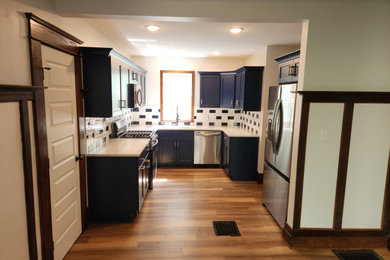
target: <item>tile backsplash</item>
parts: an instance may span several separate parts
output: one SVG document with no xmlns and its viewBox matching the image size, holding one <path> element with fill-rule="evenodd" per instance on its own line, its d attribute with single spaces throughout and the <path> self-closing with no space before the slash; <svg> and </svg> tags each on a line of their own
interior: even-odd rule
<svg viewBox="0 0 390 260">
<path fill-rule="evenodd" d="M 243 112 L 242 110 L 221 108 L 206 108 L 194 107 L 194 122 L 188 123 L 179 123 L 180 125 L 225 126 L 239 126 L 244 128 L 247 130 L 258 134 L 260 127 L 262 112 Z M 172 123 L 166 122 L 167 123 L 160 122 L 160 106 L 148 106 L 136 109 L 131 112 L 131 125 L 141 126 L 146 125 L 170 124 Z"/>
<path fill-rule="evenodd" d="M 107 141 L 112 132 L 112 123 L 124 117 L 130 122 L 130 127 L 135 126 L 162 125 L 165 124 L 169 125 L 172 123 L 166 122 L 160 122 L 160 106 L 147 106 L 145 107 L 137 108 L 120 116 L 112 118 L 86 118 L 86 151 L 90 151 L 98 149 Z M 220 108 L 206 108 L 194 107 L 194 122 L 179 123 L 179 125 L 216 126 L 233 126 L 240 127 L 255 134 L 259 134 L 262 114 L 262 112 L 242 111 L 243 110 Z"/>
</svg>

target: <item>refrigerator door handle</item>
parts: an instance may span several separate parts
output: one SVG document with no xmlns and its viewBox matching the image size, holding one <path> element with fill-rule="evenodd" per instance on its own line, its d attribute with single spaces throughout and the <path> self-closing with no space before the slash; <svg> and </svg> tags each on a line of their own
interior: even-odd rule
<svg viewBox="0 0 390 260">
<path fill-rule="evenodd" d="M 276 102 L 275 107 L 273 113 L 273 118 L 271 128 L 271 139 L 272 147 L 274 154 L 277 154 L 275 139 L 275 134 L 276 136 L 275 130 L 276 132 L 276 124 L 277 114 L 279 110 L 280 103 L 280 99 L 279 98 Z"/>
<path fill-rule="evenodd" d="M 275 141 L 274 139 L 275 147 L 275 151 L 276 155 L 278 153 L 280 148 L 281 140 L 283 133 L 283 108 L 282 101 L 280 100 L 278 109 L 276 119 L 280 120 L 279 121 L 279 127 L 278 136 L 274 135 Z M 276 122 L 275 124 L 275 130 L 276 128 Z"/>
</svg>

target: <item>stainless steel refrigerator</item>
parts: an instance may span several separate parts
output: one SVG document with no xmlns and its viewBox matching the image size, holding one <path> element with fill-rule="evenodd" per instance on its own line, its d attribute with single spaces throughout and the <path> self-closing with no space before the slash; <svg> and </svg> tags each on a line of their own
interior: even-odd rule
<svg viewBox="0 0 390 260">
<path fill-rule="evenodd" d="M 285 84 L 287 85 L 274 86 L 270 87 L 269 93 L 268 118 L 265 152 L 265 161 L 263 183 L 263 203 L 282 229 L 286 221 L 290 171 L 291 153 L 293 126 L 295 105 L 295 98 L 296 84 Z"/>
</svg>

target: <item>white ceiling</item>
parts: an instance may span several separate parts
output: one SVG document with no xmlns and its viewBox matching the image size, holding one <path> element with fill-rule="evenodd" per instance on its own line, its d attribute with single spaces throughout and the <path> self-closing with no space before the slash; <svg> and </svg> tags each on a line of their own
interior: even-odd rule
<svg viewBox="0 0 390 260">
<path fill-rule="evenodd" d="M 132 51 L 132 55 L 149 56 L 194 57 L 206 57 L 213 56 L 213 51 L 219 51 L 221 56 L 244 56 L 252 54 L 268 45 L 280 45 L 299 44 L 301 35 L 301 24 L 297 23 L 242 23 L 220 22 L 189 22 L 155 21 L 116 19 L 88 19 L 91 24 L 109 37 L 121 38 L 123 40 L 127 39 Z M 162 28 L 156 32 L 150 32 L 144 27 L 151 24 L 158 25 Z M 234 26 L 245 28 L 240 34 L 236 35 L 232 34 L 229 30 Z"/>
</svg>

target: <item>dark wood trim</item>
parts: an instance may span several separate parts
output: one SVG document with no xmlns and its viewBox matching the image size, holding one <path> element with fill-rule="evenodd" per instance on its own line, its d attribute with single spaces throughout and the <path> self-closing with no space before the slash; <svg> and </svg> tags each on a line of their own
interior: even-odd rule
<svg viewBox="0 0 390 260">
<path fill-rule="evenodd" d="M 300 229 L 301 216 L 302 202 L 303 188 L 304 172 L 306 149 L 307 135 L 310 105 L 309 101 L 303 98 L 300 127 L 299 141 L 298 150 L 298 157 L 297 166 L 296 181 L 295 196 L 294 213 L 293 226 L 293 230 L 296 231 Z"/>
<path fill-rule="evenodd" d="M 20 102 L 20 118 L 23 147 L 23 159 L 24 175 L 25 197 L 26 204 L 27 224 L 28 233 L 29 253 L 30 259 L 38 259 L 36 232 L 35 217 L 34 196 L 33 177 L 32 154 L 29 119 L 28 103 L 27 99 Z"/>
<path fill-rule="evenodd" d="M 50 23 L 31 13 L 26 13 L 26 16 L 27 18 L 43 25 L 49 29 L 56 32 L 69 39 L 79 44 L 83 44 L 83 41 L 64 31 Z"/>
<path fill-rule="evenodd" d="M 84 138 L 84 109 L 83 100 L 82 77 L 81 73 L 82 69 L 82 65 L 81 56 L 77 55 L 79 56 L 74 56 L 75 68 L 75 78 L 76 82 L 75 82 L 77 113 L 77 119 L 78 117 L 77 123 L 79 140 L 78 155 L 82 158 L 79 162 L 80 184 L 80 199 L 81 209 L 82 227 L 82 231 L 86 230 L 88 220 L 87 211 L 87 188 L 86 165 L 86 160 L 84 160 L 85 156 L 84 151 L 81 149 L 85 141 Z"/>
<path fill-rule="evenodd" d="M 389 150 L 389 156 L 384 198 L 383 204 L 382 225 L 380 229 L 342 229 L 342 222 L 346 185 L 348 165 L 350 145 L 354 111 L 354 107 L 356 103 L 390 103 L 390 92 L 337 92 L 303 91 L 297 91 L 302 97 L 303 101 L 302 106 L 298 150 L 298 154 L 294 211 L 294 218 L 292 228 L 287 225 L 283 230 L 283 237 L 291 246 L 301 245 L 309 247 L 316 247 L 321 244 L 326 246 L 328 244 L 339 246 L 336 242 L 343 244 L 343 237 L 346 241 L 356 238 L 358 245 L 364 245 L 363 240 L 366 243 L 376 245 L 384 245 L 384 239 L 387 239 L 390 228 L 390 152 Z M 344 110 L 339 155 L 338 171 L 336 188 L 335 201 L 333 224 L 333 228 L 327 229 L 300 228 L 302 205 L 304 171 L 310 103 L 344 103 Z M 346 244 L 345 247 L 350 247 L 353 244 Z M 310 241 L 309 237 L 314 240 Z M 311 242 L 316 240 L 318 242 Z"/>
<path fill-rule="evenodd" d="M 29 35 L 30 39 L 34 39 L 41 42 L 41 43 L 52 47 L 73 55 L 78 55 L 79 51 L 79 47 L 83 42 L 75 37 L 69 34 L 57 27 L 47 22 L 31 13 L 25 13 L 28 20 Z"/>
<path fill-rule="evenodd" d="M 333 91 L 297 91 L 296 93 L 302 95 L 311 102 L 336 102 L 343 103 L 349 101 L 355 103 L 390 103 L 390 92 L 347 92 L 339 91 L 341 92 Z"/>
<path fill-rule="evenodd" d="M 195 87 L 195 72 L 193 71 L 172 70 L 160 70 L 160 118 L 162 122 L 174 122 L 176 121 L 164 120 L 163 117 L 163 73 L 191 73 L 192 75 L 192 91 L 191 110 L 191 119 L 189 120 L 180 120 L 180 122 L 194 122 L 194 107 Z"/>
<path fill-rule="evenodd" d="M 160 70 L 160 117 L 161 121 L 165 121 L 163 119 L 163 72 L 164 71 Z"/>
<path fill-rule="evenodd" d="M 81 88 L 81 75 L 80 46 L 83 42 L 75 37 L 38 17 L 30 13 L 26 13 L 30 44 L 30 58 L 31 74 L 33 85 L 43 86 L 44 75 L 43 77 L 41 45 L 46 45 L 75 56 L 76 97 L 78 121 L 84 115 Z M 44 90 L 35 91 L 34 113 L 36 118 L 35 127 L 35 141 L 37 145 L 36 153 L 37 157 L 38 179 L 38 189 L 40 213 L 41 240 L 42 248 L 42 259 L 53 259 L 54 244 L 52 233 L 52 224 L 50 190 L 49 165 L 46 122 L 45 109 Z M 83 186 L 86 182 L 85 163 L 79 163 L 80 167 L 80 187 L 82 222 L 83 230 L 86 225 L 86 187 Z M 79 145 L 81 140 L 80 137 L 83 133 L 79 133 Z"/>
<path fill-rule="evenodd" d="M 37 240 L 36 226 L 35 221 L 35 208 L 33 178 L 32 149 L 30 130 L 30 122 L 28 106 L 28 101 L 34 101 L 35 94 L 33 93 L 44 88 L 37 86 L 30 86 L 0 85 L 0 102 L 19 102 L 20 122 L 22 141 L 23 170 L 24 176 L 24 184 L 26 208 L 27 230 L 28 235 L 29 255 L 30 259 L 38 259 Z"/>
<path fill-rule="evenodd" d="M 51 206 L 49 164 L 47 136 L 46 124 L 45 109 L 44 90 L 39 90 L 35 92 L 34 112 L 36 120 L 34 121 L 36 150 L 37 166 L 38 171 L 37 176 L 40 216 L 41 242 L 42 250 L 42 259 L 53 259 L 53 254 L 54 246 L 52 232 L 52 221 Z"/>
<path fill-rule="evenodd" d="M 344 103 L 344 110 L 342 128 L 339 154 L 338 171 L 336 188 L 335 205 L 334 212 L 333 227 L 336 231 L 340 231 L 342 227 L 342 221 L 344 205 L 345 194 L 347 175 L 349 157 L 350 143 L 351 138 L 352 124 L 354 108 L 354 103 L 350 102 Z"/>
<path fill-rule="evenodd" d="M 12 91 L 14 94 L 16 89 L 18 91 L 17 94 L 21 93 L 20 92 L 20 91 L 25 90 L 31 93 L 32 90 L 39 89 L 43 89 L 46 87 L 40 86 L 33 86 L 15 85 L 6 85 L 0 84 L 0 88 L 2 91 L 2 95 L 3 93 L 3 91 L 8 90 Z"/>
<path fill-rule="evenodd" d="M 37 90 L 34 95 L 35 101 L 33 105 L 34 115 L 35 118 L 34 123 L 36 150 L 37 178 L 38 194 L 40 218 L 40 229 L 41 237 L 42 259 L 53 259 L 53 250 L 54 248 L 52 232 L 52 223 L 51 208 L 50 187 L 49 164 L 47 139 L 46 122 L 45 109 L 44 90 Z M 38 41 L 30 38 L 30 56 L 31 76 L 33 85 L 38 85 L 43 86 L 42 54 L 41 53 L 41 43 Z"/>
<path fill-rule="evenodd" d="M 344 229 L 337 232 L 331 229 L 300 229 L 302 230 L 295 231 L 293 232 L 294 236 L 386 236 L 387 234 L 386 232 L 379 230 L 368 229 L 364 230 L 365 229 L 353 230 L 346 230 Z"/>
<path fill-rule="evenodd" d="M 301 247 L 312 248 L 316 247 L 321 248 L 358 248 L 367 247 L 372 248 L 385 246 L 387 241 L 387 233 L 382 231 L 374 230 L 348 230 L 337 232 L 330 230 L 305 230 L 293 231 L 290 226 L 286 224 L 282 231 L 283 238 L 289 246 L 296 247 Z"/>
<path fill-rule="evenodd" d="M 390 229 L 390 183 L 390 151 L 389 149 L 388 162 L 387 173 L 386 180 L 384 198 L 383 210 L 382 217 L 382 230 L 389 233 Z"/>
</svg>

